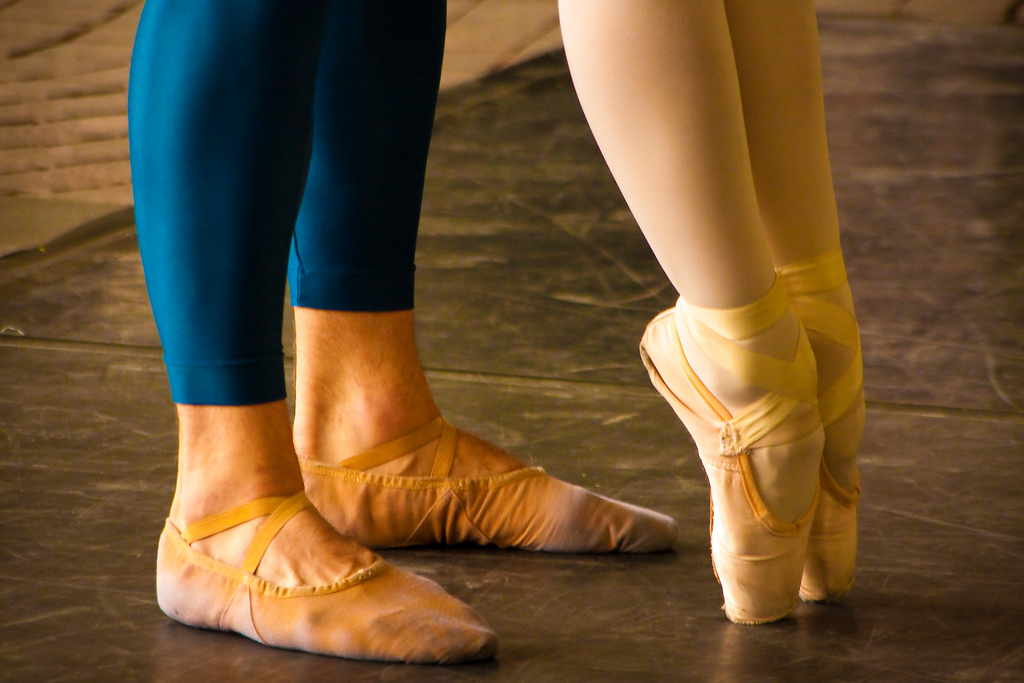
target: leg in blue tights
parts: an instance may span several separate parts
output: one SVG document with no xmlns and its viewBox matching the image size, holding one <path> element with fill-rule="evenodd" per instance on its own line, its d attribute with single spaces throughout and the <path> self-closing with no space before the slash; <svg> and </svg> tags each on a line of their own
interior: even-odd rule
<svg viewBox="0 0 1024 683">
<path fill-rule="evenodd" d="M 161 537 L 157 568 L 158 601 L 165 613 L 186 624 L 238 632 L 270 645 L 364 659 L 434 662 L 487 658 L 493 655 L 497 639 L 477 615 L 434 584 L 388 567 L 368 550 L 335 532 L 305 501 L 285 407 L 280 332 L 288 249 L 309 161 L 317 58 L 329 7 L 328 2 L 294 4 L 278 0 L 148 0 L 137 36 L 130 85 L 131 146 L 140 247 L 180 423 L 178 483 L 168 522 Z M 388 4 L 367 0 L 367 9 Z"/>
<path fill-rule="evenodd" d="M 335 3 L 326 30 L 316 87 L 313 156 L 293 242 L 289 274 L 293 305 L 309 308 L 340 311 L 400 311 L 413 309 L 414 258 L 427 155 L 440 77 L 446 21 L 445 0 L 407 0 L 381 3 Z"/>
<path fill-rule="evenodd" d="M 152 305 L 165 352 L 173 399 L 180 404 L 221 405 L 256 404 L 285 398 L 280 335 L 288 246 L 300 203 L 309 158 L 316 65 L 329 2 L 306 3 L 301 13 L 283 2 L 240 0 L 190 2 L 149 2 L 138 30 L 131 73 L 129 107 L 131 154 L 139 240 Z"/>
<path fill-rule="evenodd" d="M 188 404 L 240 405 L 281 399 L 284 395 L 280 345 L 283 241 L 291 238 L 300 196 L 303 208 L 292 240 L 291 277 L 293 304 L 318 309 L 358 311 L 391 311 L 412 309 L 415 244 L 426 159 L 443 51 L 445 2 L 413 0 L 399 3 L 325 2 L 295 18 L 267 3 L 234 14 L 248 19 L 249 31 L 232 18 L 228 35 L 220 37 L 230 7 L 184 12 L 173 3 L 158 3 L 145 14 L 136 51 L 131 90 L 132 155 L 140 238 L 148 284 L 164 347 L 175 402 Z M 330 8 L 318 71 L 318 40 Z M 312 141 L 313 151 L 308 183 L 301 194 Z M 179 32 L 182 40 L 166 39 Z"/>
<path fill-rule="evenodd" d="M 295 444 L 300 454 L 310 459 L 338 459 L 385 442 L 421 426 L 439 414 L 424 375 L 413 338 L 413 282 L 416 239 L 427 154 L 440 75 L 446 16 L 444 0 L 403 0 L 359 8 L 357 2 L 334 6 L 327 30 L 316 91 L 313 158 L 293 243 L 289 274 L 296 319 L 296 381 Z"/>
</svg>

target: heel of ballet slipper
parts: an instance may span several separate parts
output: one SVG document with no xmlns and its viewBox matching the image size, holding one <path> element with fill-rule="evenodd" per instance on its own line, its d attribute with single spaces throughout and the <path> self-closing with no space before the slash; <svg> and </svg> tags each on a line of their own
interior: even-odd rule
<svg viewBox="0 0 1024 683">
<path fill-rule="evenodd" d="M 844 491 L 833 479 L 823 463 L 821 470 L 821 486 L 823 493 L 810 532 L 807 554 L 800 586 L 800 599 L 809 602 L 833 602 L 840 599 L 849 591 L 853 584 L 857 549 L 857 530 L 856 507 L 860 492 L 859 484 L 852 493 Z"/>
<path fill-rule="evenodd" d="M 799 519 L 789 523 L 781 522 L 770 515 L 754 485 L 746 453 L 736 456 L 701 456 L 712 488 L 712 518 L 711 541 L 712 557 L 716 574 L 722 586 L 727 618 L 738 624 L 761 624 L 777 621 L 789 615 L 799 603 L 799 593 L 809 535 L 819 496 L 817 492 L 807 513 Z"/>
</svg>

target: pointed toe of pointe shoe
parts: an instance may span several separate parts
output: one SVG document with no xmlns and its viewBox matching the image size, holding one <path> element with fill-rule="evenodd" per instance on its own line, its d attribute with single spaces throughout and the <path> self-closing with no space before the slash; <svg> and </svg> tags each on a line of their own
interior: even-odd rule
<svg viewBox="0 0 1024 683">
<path fill-rule="evenodd" d="M 859 484 L 851 494 L 842 489 L 831 476 L 823 462 L 820 475 L 822 493 L 810 532 L 807 555 L 800 587 L 800 598 L 806 602 L 825 603 L 840 600 L 853 586 L 857 548 L 857 519 L 856 508 L 860 493 Z"/>
<path fill-rule="evenodd" d="M 475 544 L 540 551 L 575 553 L 626 552 L 651 552 L 671 549 L 679 533 L 673 519 L 652 511 L 603 497 L 551 477 L 542 468 L 526 467 L 491 476 L 461 478 L 449 477 L 459 431 L 440 417 L 406 436 L 336 465 L 300 459 L 308 495 L 321 513 L 338 531 L 372 548 L 436 544 Z M 431 477 L 385 475 L 364 471 L 408 453 L 439 438 Z"/>
<path fill-rule="evenodd" d="M 168 520 L 160 539 L 157 566 L 158 605 L 170 618 L 190 626 L 234 632 L 270 646 L 355 659 L 417 663 L 452 663 L 492 658 L 497 650 L 497 636 L 473 610 L 448 594 L 434 582 L 397 570 L 361 546 L 336 534 L 312 508 L 304 492 L 290 498 L 265 498 L 191 524 L 181 532 Z M 195 550 L 193 543 L 264 516 L 240 568 Z M 309 516 L 299 524 L 291 521 L 300 513 Z"/>
<path fill-rule="evenodd" d="M 820 495 L 816 487 L 808 512 L 792 522 L 781 522 L 768 510 L 756 486 L 749 459 L 750 449 L 794 442 L 803 438 L 818 444 L 817 452 L 820 459 L 821 427 L 817 412 L 807 401 L 813 401 L 813 371 L 798 395 L 807 395 L 803 401 L 772 392 L 734 416 L 709 391 L 690 366 L 682 348 L 677 327 L 677 308 L 658 315 L 648 326 L 640 346 L 641 355 L 656 389 L 668 401 L 695 440 L 711 489 L 711 549 L 713 569 L 722 587 L 726 616 L 738 624 L 759 624 L 777 621 L 789 615 L 799 603 L 799 592 L 812 522 Z M 802 337 L 796 359 L 811 363 L 806 337 Z"/>
<path fill-rule="evenodd" d="M 802 519 L 789 523 L 778 522 L 764 507 L 754 486 L 745 455 L 741 454 L 734 463 L 714 456 L 702 458 L 712 489 L 711 549 L 714 571 L 722 587 L 726 615 L 733 623 L 754 625 L 777 621 L 789 615 L 797 606 L 808 539 L 815 508 L 814 504 Z"/>
</svg>

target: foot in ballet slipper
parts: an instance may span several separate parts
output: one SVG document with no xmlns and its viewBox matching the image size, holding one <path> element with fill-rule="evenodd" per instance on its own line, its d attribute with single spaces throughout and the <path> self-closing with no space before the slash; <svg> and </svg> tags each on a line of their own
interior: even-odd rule
<svg viewBox="0 0 1024 683">
<path fill-rule="evenodd" d="M 159 542 L 157 569 L 158 604 L 169 617 L 186 625 L 239 633 L 265 645 L 355 659 L 417 663 L 450 663 L 488 659 L 496 653 L 497 637 L 478 615 L 433 582 L 393 568 L 364 547 L 337 534 L 315 511 L 303 492 L 291 497 L 261 498 L 234 509 L 194 522 L 179 530 L 168 520 Z M 221 560 L 240 534 L 249 533 L 255 527 L 243 560 L 238 564 Z"/>
<path fill-rule="evenodd" d="M 300 458 L 307 493 L 322 515 L 340 532 L 374 548 L 435 544 L 474 544 L 542 551 L 581 553 L 666 551 L 677 539 L 677 524 L 669 517 L 628 503 L 612 500 L 551 477 L 542 468 L 521 466 L 494 474 L 469 477 L 450 477 L 458 452 L 458 440 L 476 438 L 460 432 L 440 416 L 403 437 L 334 465 Z M 436 442 L 437 446 L 429 476 L 404 476 L 370 471 Z"/>
</svg>

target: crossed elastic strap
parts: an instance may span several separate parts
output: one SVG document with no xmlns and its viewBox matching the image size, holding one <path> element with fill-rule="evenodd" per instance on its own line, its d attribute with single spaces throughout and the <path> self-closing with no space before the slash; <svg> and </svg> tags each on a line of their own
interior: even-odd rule
<svg viewBox="0 0 1024 683">
<path fill-rule="evenodd" d="M 857 398 L 863 385 L 863 370 L 859 330 L 855 314 L 841 305 L 821 298 L 821 295 L 837 289 L 846 284 L 847 276 L 841 251 L 837 250 L 827 254 L 780 268 L 778 274 L 793 307 L 805 328 L 849 349 L 854 353 L 854 360 L 841 377 L 819 396 L 819 408 L 823 424 L 827 427 L 837 421 L 846 413 Z"/>
<path fill-rule="evenodd" d="M 431 477 L 440 478 L 448 478 L 453 463 L 459 431 L 440 415 L 430 422 L 397 439 L 347 459 L 340 463 L 341 467 L 363 471 L 386 463 L 419 449 L 434 440 L 440 439 L 431 471 Z"/>
<path fill-rule="evenodd" d="M 778 277 L 769 292 L 756 302 L 742 307 L 726 309 L 711 309 L 692 306 L 680 298 L 675 309 L 675 335 L 683 324 L 694 340 L 714 362 L 746 382 L 770 392 L 734 415 L 730 413 L 703 383 L 689 365 L 680 345 L 679 357 L 690 383 L 724 424 L 720 430 L 721 450 L 723 455 L 738 455 L 757 443 L 761 445 L 773 445 L 793 440 L 792 434 L 776 434 L 766 438 L 796 410 L 800 403 L 817 405 L 817 383 L 813 352 L 802 328 L 793 359 L 785 360 L 752 351 L 736 343 L 762 333 L 778 322 L 789 308 L 789 300 Z M 793 425 L 808 433 L 818 425 Z"/>
<path fill-rule="evenodd" d="M 255 573 L 267 549 L 280 530 L 297 514 L 303 510 L 313 506 L 303 491 L 289 497 L 269 497 L 257 499 L 245 504 L 186 525 L 181 534 L 184 541 L 189 544 L 201 540 L 261 517 L 269 517 L 259 528 L 250 545 L 245 559 L 241 567 L 242 571 L 251 574 Z"/>
</svg>

